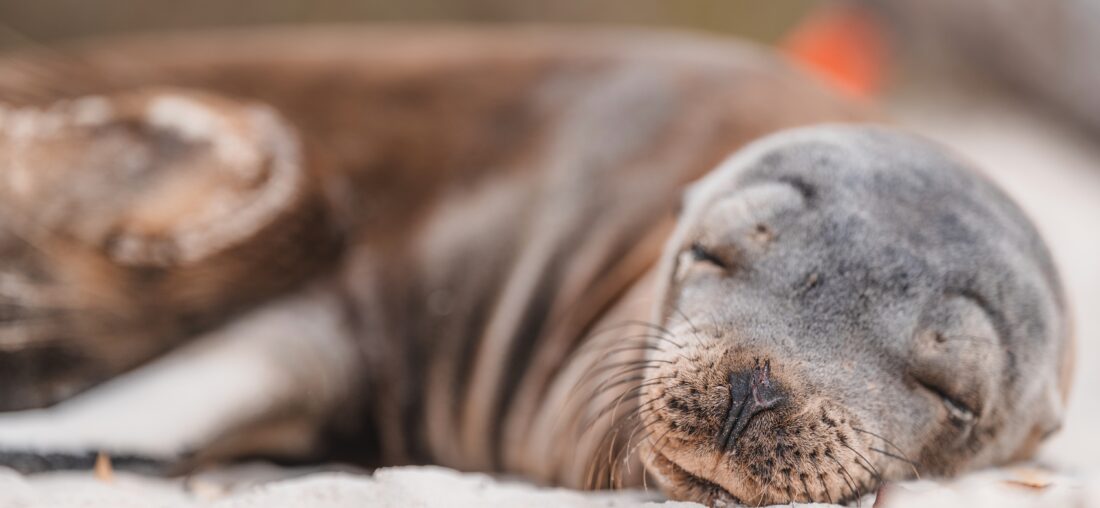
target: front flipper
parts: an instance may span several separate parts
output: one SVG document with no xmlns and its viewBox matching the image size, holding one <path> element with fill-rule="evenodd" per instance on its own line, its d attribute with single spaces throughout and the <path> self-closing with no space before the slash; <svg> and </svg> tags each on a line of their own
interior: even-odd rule
<svg viewBox="0 0 1100 508">
<path fill-rule="evenodd" d="M 195 90 L 171 88 L 143 88 L 32 105 L 0 103 L 0 412 L 48 406 L 129 370 L 263 302 L 297 288 L 331 265 L 339 249 L 339 235 L 328 219 L 327 204 L 305 161 L 305 148 L 292 126 L 268 105 Z"/>
<path fill-rule="evenodd" d="M 161 359 L 50 408 L 0 414 L 0 464 L 28 472 L 46 469 L 87 468 L 100 451 L 138 468 L 167 472 L 199 458 L 217 458 L 218 453 L 283 455 L 308 453 L 322 425 L 341 402 L 352 395 L 359 365 L 358 352 L 347 332 L 343 306 L 332 290 L 316 289 L 267 305 Z M 282 432 L 262 432 L 266 428 Z"/>
</svg>

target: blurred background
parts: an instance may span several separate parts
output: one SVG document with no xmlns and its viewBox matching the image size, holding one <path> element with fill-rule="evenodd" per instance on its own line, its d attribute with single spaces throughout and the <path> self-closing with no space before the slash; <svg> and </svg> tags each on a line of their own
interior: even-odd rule
<svg viewBox="0 0 1100 508">
<path fill-rule="evenodd" d="M 233 2 L 221 0 L 155 1 L 141 0 L 0 0 L 0 50 L 122 33 L 279 24 L 429 22 L 515 23 L 522 22 L 632 25 L 697 30 L 745 38 L 779 48 L 842 91 L 879 105 L 894 121 L 945 143 L 968 155 L 1017 198 L 1040 225 L 1053 248 L 1076 311 L 1079 346 L 1077 382 L 1065 431 L 1043 450 L 1042 461 L 1068 470 L 1100 465 L 1100 441 L 1093 430 L 1100 427 L 1100 398 L 1091 391 L 1100 384 L 1100 215 L 1100 35 L 1100 2 L 1093 0 L 971 0 L 886 0 L 875 2 L 824 2 L 809 0 L 440 0 L 246 0 Z"/>
<path fill-rule="evenodd" d="M 763 3 L 746 0 L 415 0 L 246 0 L 242 1 L 194 0 L 183 2 L 156 0 L 0 0 L 0 49 L 115 34 L 250 26 L 349 23 L 502 23 L 607 24 L 688 29 L 734 35 L 758 42 L 782 46 L 825 66 L 857 78 L 856 88 L 864 92 L 928 77 L 949 75 L 954 79 L 992 79 L 1100 133 L 1100 66 L 1096 58 L 1100 37 L 1100 0 L 974 0 L 963 2 L 948 0 L 771 0 Z"/>
<path fill-rule="evenodd" d="M 192 0 L 184 2 L 132 0 L 2 0 L 0 4 L 0 21 L 37 41 L 44 42 L 118 32 L 172 30 L 249 25 L 315 23 L 459 21 L 493 23 L 524 22 L 564 23 L 609 23 L 685 27 L 736 34 L 764 42 L 774 42 L 815 3 L 811 0 L 775 0 L 763 3 L 744 0 L 432 0 L 246 0 L 242 1 Z M 21 44 L 10 39 L 0 41 L 0 45 Z"/>
</svg>

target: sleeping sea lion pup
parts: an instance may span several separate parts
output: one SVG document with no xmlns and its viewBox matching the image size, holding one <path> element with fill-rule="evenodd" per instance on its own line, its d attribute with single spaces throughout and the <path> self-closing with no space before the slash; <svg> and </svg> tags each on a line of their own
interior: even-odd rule
<svg viewBox="0 0 1100 508">
<path fill-rule="evenodd" d="M 28 470 L 84 465 L 98 450 L 170 464 L 260 454 L 360 461 L 376 465 L 435 463 L 466 470 L 506 472 L 572 488 L 658 484 L 673 498 L 718 504 L 853 500 L 888 480 L 953 473 L 1024 457 L 1060 424 L 1070 371 L 1068 325 L 1056 271 L 1036 230 L 1009 198 L 942 148 L 902 132 L 871 126 L 788 127 L 869 118 L 861 108 L 828 93 L 762 50 L 710 39 L 642 33 L 382 30 L 361 32 L 227 34 L 115 43 L 83 50 L 72 80 L 45 73 L 0 72 L 0 98 L 8 102 L 0 133 L 0 294 L 9 331 L 0 343 L 0 463 Z M 670 212 L 686 184 L 704 175 L 683 194 L 677 224 Z"/>
</svg>

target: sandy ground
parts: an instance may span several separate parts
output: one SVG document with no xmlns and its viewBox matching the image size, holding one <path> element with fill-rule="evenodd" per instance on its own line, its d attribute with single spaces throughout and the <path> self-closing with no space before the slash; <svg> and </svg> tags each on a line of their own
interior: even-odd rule
<svg viewBox="0 0 1100 508">
<path fill-rule="evenodd" d="M 924 89 L 919 93 L 902 93 L 891 100 L 891 108 L 899 122 L 956 148 L 976 161 L 1020 201 L 1044 231 L 1062 271 L 1070 298 L 1076 309 L 1079 347 L 1076 383 L 1064 431 L 1045 446 L 1035 464 L 975 473 L 948 483 L 921 481 L 892 486 L 883 496 L 886 506 L 1100 506 L 1100 440 L 1092 436 L 1100 424 L 1100 400 L 1090 390 L 1100 384 L 1100 313 L 1094 302 L 1100 301 L 1100 166 L 1100 142 L 1059 122 L 1041 110 L 1028 108 L 1003 96 L 988 94 L 977 97 Z M 33 507 L 184 507 L 401 506 L 638 506 L 660 501 L 654 493 L 634 492 L 592 494 L 550 489 L 436 468 L 385 469 L 373 475 L 289 470 L 251 464 L 228 472 L 208 473 L 185 479 L 158 480 L 117 473 L 111 481 L 98 480 L 90 473 L 60 473 L 23 477 L 0 469 L 0 508 Z"/>
<path fill-rule="evenodd" d="M 586 493 L 561 489 L 540 488 L 520 482 L 495 479 L 479 474 L 465 474 L 439 467 L 413 467 L 382 469 L 371 475 L 336 472 L 309 473 L 260 465 L 245 465 L 225 471 L 210 472 L 183 479 L 163 480 L 117 473 L 107 480 L 85 472 L 53 473 L 28 478 L 0 470 L 0 508 L 48 507 L 53 508 L 174 508 L 389 507 L 533 507 L 609 508 L 643 506 L 658 508 L 701 507 L 696 503 L 664 502 L 657 493 L 636 491 Z M 884 503 L 876 503 L 873 495 L 861 500 L 861 506 L 887 506 L 892 508 L 993 506 L 1000 507 L 1055 506 L 1091 506 L 1087 501 L 1100 495 L 1100 474 L 1067 475 L 1017 468 L 976 473 L 947 484 L 923 481 L 894 485 L 881 494 Z M 828 506 L 819 504 L 794 504 L 798 507 Z"/>
</svg>

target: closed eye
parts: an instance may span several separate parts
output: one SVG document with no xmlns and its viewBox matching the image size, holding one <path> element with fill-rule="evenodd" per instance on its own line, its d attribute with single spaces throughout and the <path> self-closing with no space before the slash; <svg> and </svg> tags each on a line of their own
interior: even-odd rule
<svg viewBox="0 0 1100 508">
<path fill-rule="evenodd" d="M 931 393 L 941 400 L 947 410 L 949 417 L 954 421 L 960 424 L 971 424 L 976 418 L 976 412 L 972 407 L 935 384 L 916 379 L 916 383 L 923 389 Z"/>
<path fill-rule="evenodd" d="M 692 258 L 694 261 L 713 265 L 727 271 L 733 267 L 730 264 L 717 255 L 707 249 L 698 242 L 693 242 L 690 249 Z"/>
</svg>

